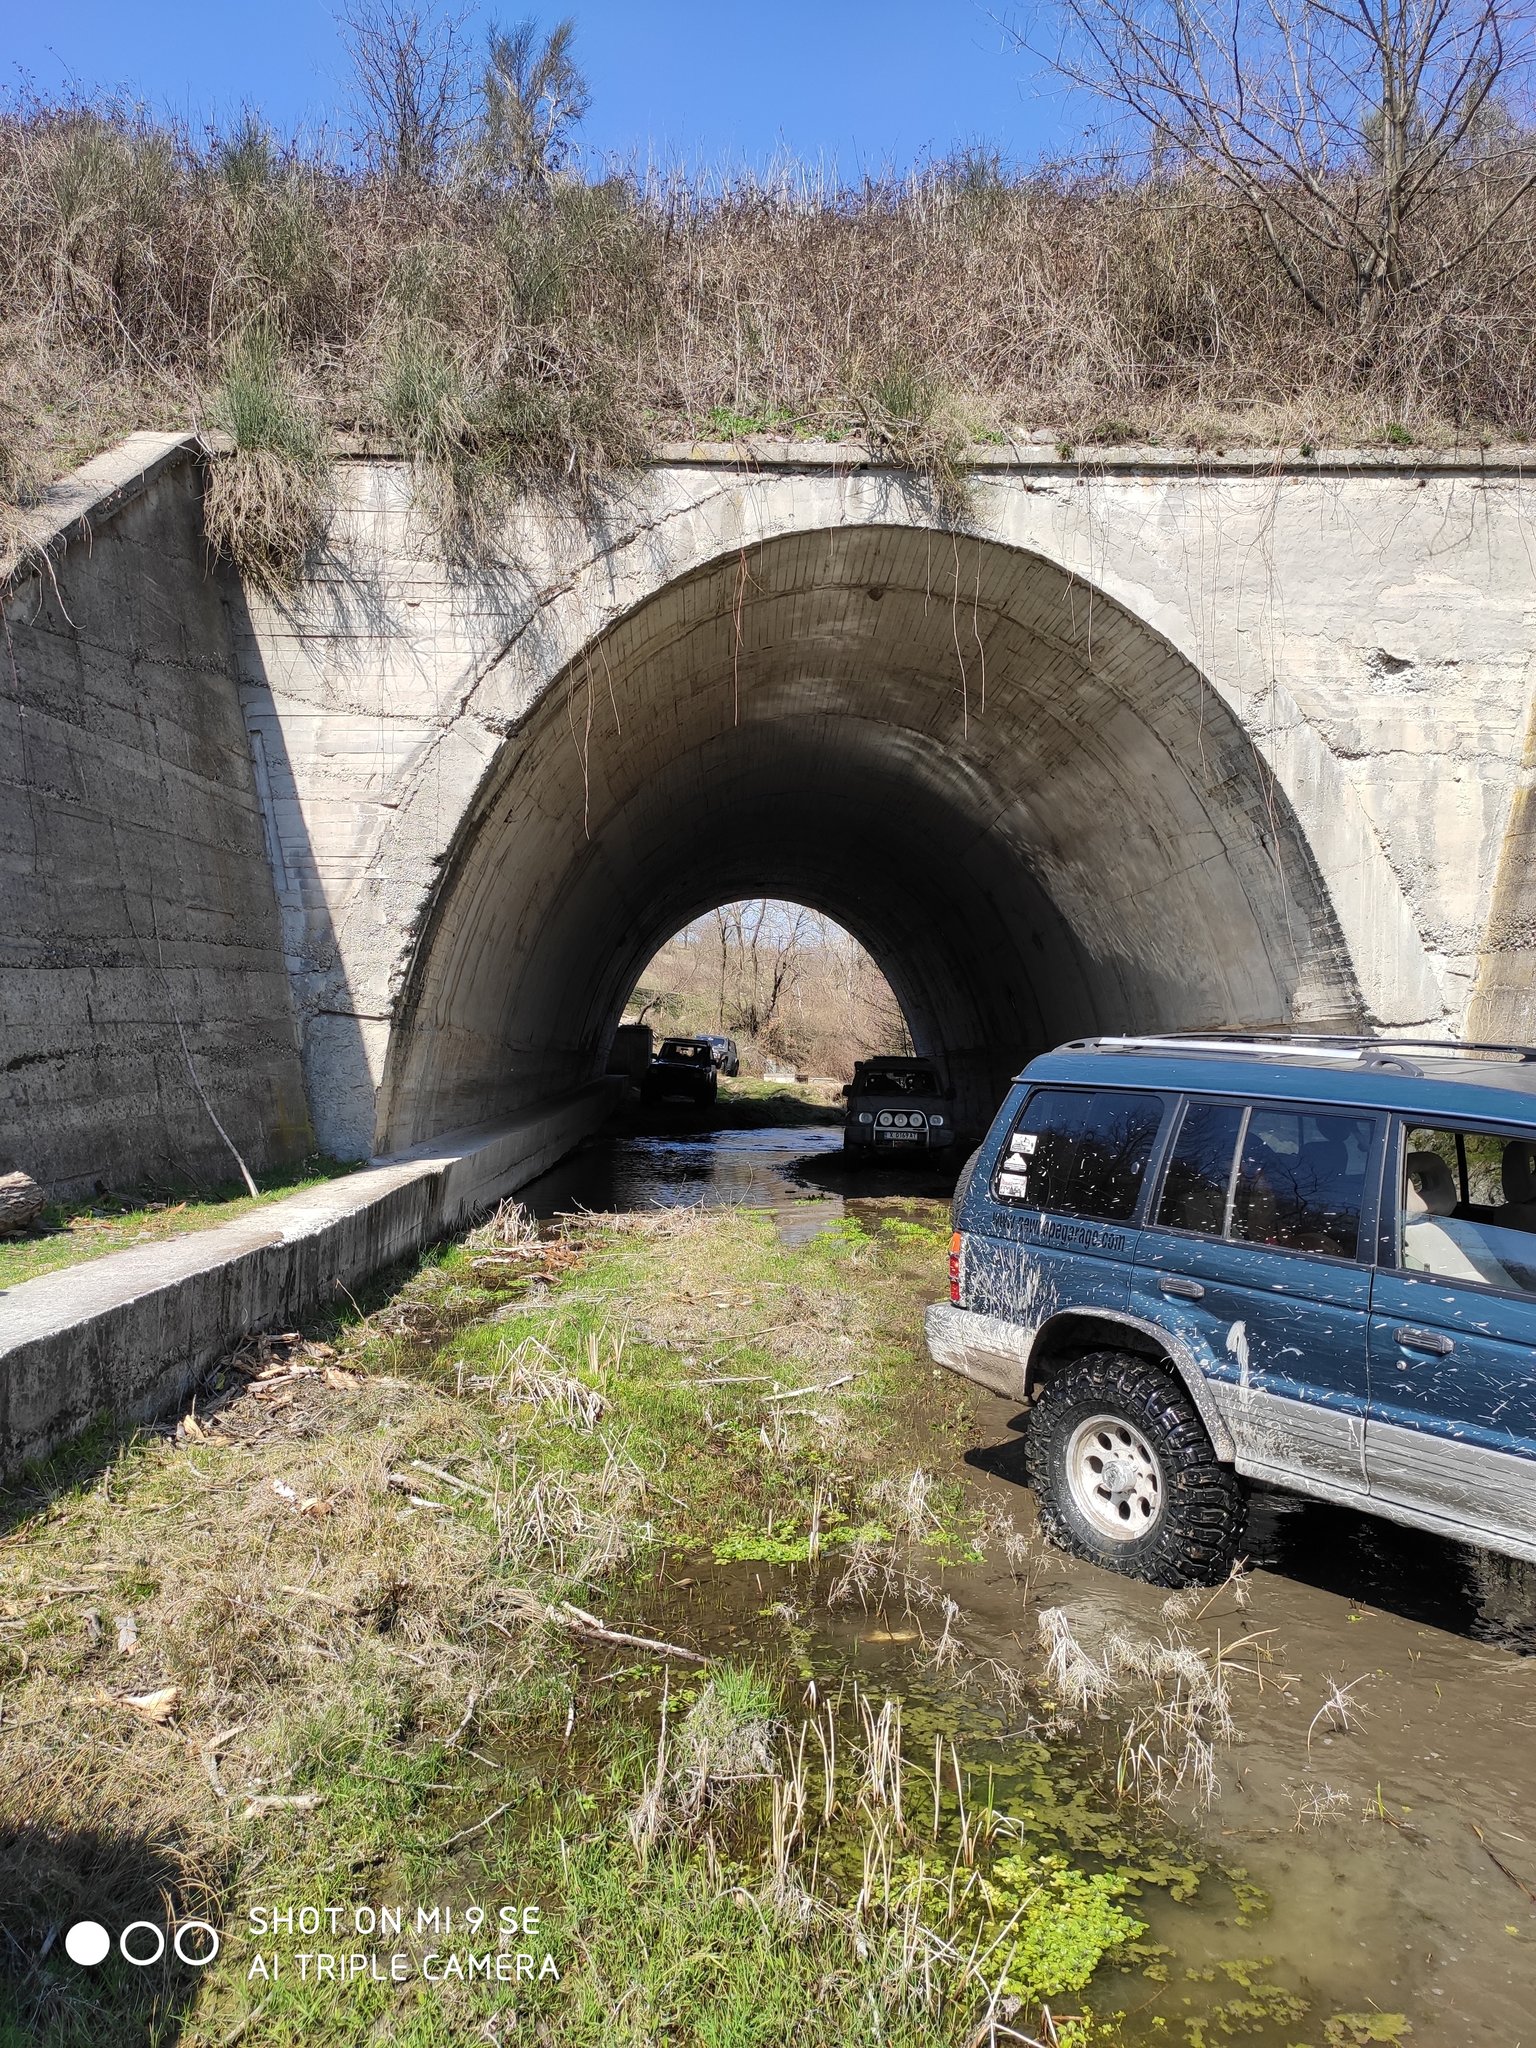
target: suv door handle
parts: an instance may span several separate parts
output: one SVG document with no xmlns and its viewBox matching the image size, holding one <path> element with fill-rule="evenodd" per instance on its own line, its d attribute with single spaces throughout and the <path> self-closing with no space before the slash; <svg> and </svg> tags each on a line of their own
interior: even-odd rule
<svg viewBox="0 0 1536 2048">
<path fill-rule="evenodd" d="M 1164 1294 L 1194 1301 L 1203 1299 L 1204 1290 L 1202 1283 L 1176 1275 L 1164 1275 L 1159 1277 L 1158 1284 L 1160 1289 Z"/>
<path fill-rule="evenodd" d="M 1410 1326 L 1402 1326 L 1393 1331 L 1394 1340 L 1404 1348 L 1424 1351 L 1444 1356 L 1451 1353 L 1454 1348 L 1453 1340 L 1443 1333 Z"/>
</svg>

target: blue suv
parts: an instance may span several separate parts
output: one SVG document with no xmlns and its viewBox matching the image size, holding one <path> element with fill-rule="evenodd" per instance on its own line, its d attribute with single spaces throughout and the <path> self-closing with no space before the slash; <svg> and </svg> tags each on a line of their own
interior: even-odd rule
<svg viewBox="0 0 1536 2048">
<path fill-rule="evenodd" d="M 956 1191 L 948 1302 L 927 1311 L 933 1359 L 1028 1405 L 1024 1462 L 1046 1532 L 1068 1551 L 1169 1587 L 1219 1581 L 1240 1552 L 1248 1478 L 1536 1561 L 1536 1050 L 1406 1040 L 1216 1036 L 1080 1040 L 1033 1061 L 1019 1077 Z"/>
</svg>

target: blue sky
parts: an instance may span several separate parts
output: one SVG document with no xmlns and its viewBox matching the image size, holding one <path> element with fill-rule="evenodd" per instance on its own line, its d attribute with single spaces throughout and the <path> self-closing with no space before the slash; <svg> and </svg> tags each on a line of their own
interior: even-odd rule
<svg viewBox="0 0 1536 2048">
<path fill-rule="evenodd" d="M 768 162 L 779 149 L 835 166 L 845 175 L 981 139 L 1020 159 L 1068 147 L 1084 123 L 1081 110 L 1062 107 L 1058 87 L 1004 38 L 997 16 L 1010 10 L 967 0 L 586 0 L 566 0 L 578 23 L 577 53 L 593 87 L 585 140 L 598 151 L 706 166 Z M 326 0 L 65 0 L 61 8 L 12 9 L 3 83 L 29 82 L 40 91 L 117 89 L 200 126 L 254 104 L 282 131 L 323 121 L 345 93 L 346 55 Z M 475 9 L 480 19 L 511 20 L 530 10 L 525 0 Z M 552 6 L 537 10 L 546 26 L 565 10 Z"/>
</svg>

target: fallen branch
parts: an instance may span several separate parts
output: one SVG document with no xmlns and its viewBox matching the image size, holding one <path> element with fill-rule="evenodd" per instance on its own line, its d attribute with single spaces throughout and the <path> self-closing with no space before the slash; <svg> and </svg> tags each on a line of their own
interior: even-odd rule
<svg viewBox="0 0 1536 2048">
<path fill-rule="evenodd" d="M 436 1846 L 440 1851 L 484 1829 L 508 1810 L 512 1803 L 509 1799 L 480 1821 L 448 1838 Z"/>
<path fill-rule="evenodd" d="M 849 1372 L 824 1383 L 819 1383 L 785 1391 L 766 1394 L 759 1398 L 767 1402 L 790 1400 L 804 1396 L 824 1393 L 851 1381 L 857 1376 L 853 1373 Z"/>
<path fill-rule="evenodd" d="M 234 2048 L 258 2018 L 263 2016 L 275 1995 L 271 1994 L 242 2018 L 220 2038 L 217 2048 Z"/>
<path fill-rule="evenodd" d="M 464 1491 L 475 1494 L 494 1505 L 495 1496 L 484 1488 L 460 1478 L 450 1472 L 419 1459 L 412 1459 L 412 1467 Z"/>
<path fill-rule="evenodd" d="M 444 1748 L 450 1750 L 455 1749 L 471 1724 L 478 1698 L 478 1692 L 471 1690 L 460 1722 L 445 1743 Z"/>
<path fill-rule="evenodd" d="M 284 1811 L 307 1814 L 317 1808 L 329 1796 L 323 1793 L 283 1795 L 254 1795 L 248 1799 L 243 1818 L 249 1820 L 268 1813 Z"/>
<path fill-rule="evenodd" d="M 1480 1827 L 1475 1822 L 1469 1824 L 1486 1853 L 1499 1871 L 1520 1890 L 1532 1905 L 1536 1905 L 1536 1891 L 1507 1866 L 1494 1851 L 1486 1840 Z"/>
<path fill-rule="evenodd" d="M 557 1625 L 611 1644 L 635 1648 L 705 1666 L 710 1660 L 705 1656 L 679 1645 L 610 1628 L 589 1613 L 568 1602 L 563 1602 L 544 1609 L 545 1617 Z"/>
</svg>

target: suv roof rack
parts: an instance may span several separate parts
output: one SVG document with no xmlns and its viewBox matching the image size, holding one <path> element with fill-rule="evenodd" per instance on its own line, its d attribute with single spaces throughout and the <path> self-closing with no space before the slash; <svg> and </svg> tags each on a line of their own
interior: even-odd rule
<svg viewBox="0 0 1536 2048">
<path fill-rule="evenodd" d="M 1350 1063 L 1414 1074 L 1423 1072 L 1415 1061 L 1401 1057 L 1403 1052 L 1421 1052 L 1435 1057 L 1498 1056 L 1526 1064 L 1536 1060 L 1536 1048 L 1506 1043 L 1431 1039 L 1387 1033 L 1375 1036 L 1361 1034 L 1198 1032 L 1185 1034 L 1100 1035 L 1071 1041 L 1073 1048 L 1090 1049 L 1182 1051 L 1235 1054 L 1254 1053 Z"/>
</svg>

